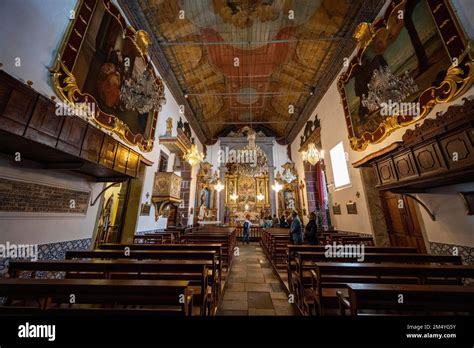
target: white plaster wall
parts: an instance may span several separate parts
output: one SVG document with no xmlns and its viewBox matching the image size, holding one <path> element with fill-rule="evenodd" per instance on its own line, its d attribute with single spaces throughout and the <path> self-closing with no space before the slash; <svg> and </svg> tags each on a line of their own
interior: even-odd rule
<svg viewBox="0 0 474 348">
<path fill-rule="evenodd" d="M 401 141 L 403 135 L 407 129 L 414 129 L 415 124 L 397 130 L 381 142 L 377 144 L 370 144 L 365 151 L 360 152 L 351 150 L 344 117 L 344 113 L 339 93 L 337 89 L 337 77 L 333 82 L 310 117 L 312 121 L 317 114 L 321 122 L 321 140 L 325 156 L 326 171 L 330 197 L 330 205 L 337 203 L 341 204 L 342 214 L 334 216 L 331 211 L 332 222 L 336 229 L 354 232 L 367 233 L 373 233 L 370 222 L 366 198 L 359 170 L 352 167 L 352 163 L 397 141 Z M 426 228 L 429 241 L 442 241 L 453 244 L 473 245 L 468 230 L 474 235 L 474 226 L 472 218 L 460 213 L 453 213 L 453 207 L 459 207 L 460 201 L 454 199 L 454 193 L 453 189 L 438 188 L 431 191 L 429 199 L 436 203 L 447 201 L 453 203 L 452 207 L 439 208 L 437 222 L 432 222 L 426 214 L 422 212 L 422 217 Z M 332 169 L 329 152 L 341 139 L 347 155 L 351 186 L 338 190 L 334 190 Z M 304 127 L 297 136 L 292 145 L 292 155 L 299 173 L 304 172 L 301 156 L 298 152 L 299 146 L 299 139 L 303 132 Z M 458 12 L 462 12 L 471 22 L 474 14 L 474 2 L 467 0 L 458 0 Z M 436 105 L 426 118 L 434 118 L 438 112 L 445 112 L 450 105 L 461 104 L 463 100 L 459 99 L 454 102 Z M 344 204 L 350 200 L 357 203 L 358 215 L 348 215 Z M 474 97 L 474 87 L 461 97 Z M 357 192 L 361 193 L 360 198 L 356 197 Z"/>
<path fill-rule="evenodd" d="M 99 203 L 92 207 L 89 206 L 86 215 L 79 214 L 39 213 L 12 213 L 0 212 L 0 244 L 10 241 L 10 243 L 42 244 L 87 238 L 91 238 L 96 220 Z M 92 183 L 79 176 L 57 171 L 37 169 L 32 169 L 21 166 L 13 166 L 9 160 L 0 158 L 0 176 L 6 178 L 14 180 L 29 182 L 82 191 L 91 191 L 91 196 L 94 200 L 102 189 L 104 184 Z"/>
<path fill-rule="evenodd" d="M 166 121 L 170 116 L 173 120 L 173 128 L 172 135 L 176 137 L 176 131 L 177 123 L 180 117 L 185 121 L 186 117 L 180 113 L 178 104 L 167 87 L 165 85 L 165 94 L 167 102 L 163 107 L 159 114 L 156 132 L 155 145 L 152 151 L 145 156 L 154 163 L 151 167 L 147 167 L 143 186 L 141 202 L 146 203 L 146 193 L 150 193 L 149 203 L 150 201 L 153 189 L 154 175 L 158 168 L 160 150 L 169 155 L 167 171 L 172 171 L 175 155 L 170 153 L 168 149 L 164 146 L 159 144 L 159 136 L 166 134 Z M 155 222 L 155 209 L 152 204 L 150 216 L 139 216 L 137 227 L 137 231 L 143 231 L 166 228 L 167 218 L 161 217 Z M 194 208 L 194 195 L 196 183 L 196 176 L 198 165 L 193 167 L 190 193 L 189 206 Z M 192 130 L 194 139 L 199 151 L 203 151 L 202 145 L 197 138 Z M 192 222 L 192 216 L 187 220 Z"/>
<path fill-rule="evenodd" d="M 36 91 L 48 97 L 55 95 L 51 86 L 48 68 L 52 66 L 63 35 L 70 21 L 69 17 L 70 11 L 75 9 L 76 0 L 1 0 L 0 5 L 0 61 L 3 65 L 2 69 L 18 79 L 24 81 L 31 80 Z M 21 66 L 15 66 L 15 58 L 21 58 Z"/>
<path fill-rule="evenodd" d="M 334 227 L 341 230 L 353 232 L 366 233 L 372 233 L 372 231 L 365 195 L 359 170 L 354 168 L 350 164 L 352 161 L 353 152 L 350 148 L 350 146 L 345 125 L 344 114 L 335 82 L 330 87 L 312 114 L 311 119 L 312 121 L 317 114 L 321 124 L 321 141 L 325 157 L 326 172 L 331 206 L 335 203 L 341 204 L 342 215 L 331 215 L 331 220 Z M 350 178 L 351 182 L 350 186 L 335 190 L 333 175 L 329 151 L 341 141 L 343 142 L 344 149 L 348 154 L 349 163 L 348 164 Z M 292 145 L 292 157 L 296 164 L 299 173 L 304 173 L 304 168 L 301 155 L 298 151 L 299 147 L 299 140 L 303 130 L 298 135 Z M 345 204 L 350 201 L 357 203 L 358 214 L 347 215 Z M 307 201 L 306 186 L 304 190 L 305 200 Z M 357 199 L 357 192 L 361 193 Z"/>
<path fill-rule="evenodd" d="M 463 202 L 458 193 L 465 192 L 474 191 L 474 182 L 471 183 L 442 187 L 435 190 L 430 190 L 426 193 L 416 195 L 419 199 L 425 203 L 434 214 L 436 220 L 432 221 L 428 214 L 422 209 L 420 209 L 425 228 L 428 233 L 430 241 L 440 243 L 474 246 L 474 215 L 467 215 Z"/>
<path fill-rule="evenodd" d="M 49 98 L 55 94 L 51 84 L 50 74 L 48 69 L 52 66 L 62 39 L 70 21 L 69 17 L 70 11 L 75 9 L 76 0 L 2 0 L 0 4 L 0 61 L 3 65 L 2 69 L 14 77 L 24 82 L 31 80 L 33 89 Z M 3 219 L 0 228 L 0 239 L 5 238 L 14 238 L 19 240 L 33 238 L 37 241 L 48 242 L 68 240 L 91 237 L 97 213 L 97 206 L 89 210 L 86 218 L 71 217 L 45 216 L 34 219 Z M 152 167 L 147 167 L 142 193 L 142 202 L 146 201 L 146 192 L 152 193 L 154 174 L 157 170 L 160 150 L 170 154 L 165 147 L 159 145 L 158 137 L 164 134 L 166 129 L 166 118 L 173 117 L 173 131 L 176 132 L 176 125 L 180 115 L 178 106 L 167 87 L 165 93 L 167 102 L 159 114 L 154 148 L 152 152 L 146 153 L 141 152 L 137 146 L 132 148 L 154 163 Z M 72 175 L 47 171 L 29 171 L 23 168 L 15 172 L 19 179 L 24 177 L 33 181 L 52 183 L 63 180 L 65 186 L 74 188 L 78 185 L 90 185 L 84 180 Z M 166 227 L 166 218 L 155 221 L 153 205 L 149 217 L 139 217 L 137 224 L 138 231 L 162 228 Z M 0 165 L 0 174 L 14 170 L 5 164 Z M 191 183 L 191 205 L 193 203 L 195 179 Z M 95 184 L 92 189 L 96 190 L 94 197 L 101 190 L 103 185 Z M 174 155 L 169 157 L 169 165 L 168 170 L 172 170 Z M 18 56 L 21 60 L 21 66 L 15 66 L 15 60 Z M 198 147 L 202 152 L 202 146 L 196 136 L 195 139 Z M 124 142 L 114 134 L 116 140 Z M 183 116 L 183 122 L 187 119 Z"/>
</svg>

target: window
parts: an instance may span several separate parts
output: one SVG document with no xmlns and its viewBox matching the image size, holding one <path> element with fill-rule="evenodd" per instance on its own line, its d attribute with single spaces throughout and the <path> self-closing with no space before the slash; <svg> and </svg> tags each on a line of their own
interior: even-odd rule
<svg viewBox="0 0 474 348">
<path fill-rule="evenodd" d="M 350 184 L 350 180 L 349 175 L 346 158 L 342 141 L 330 150 L 330 155 L 331 159 L 332 169 L 334 180 L 334 184 L 336 189 Z"/>
<path fill-rule="evenodd" d="M 160 158 L 158 170 L 160 172 L 165 172 L 167 171 L 168 161 L 168 157 L 165 153 L 161 152 L 160 153 Z"/>
</svg>

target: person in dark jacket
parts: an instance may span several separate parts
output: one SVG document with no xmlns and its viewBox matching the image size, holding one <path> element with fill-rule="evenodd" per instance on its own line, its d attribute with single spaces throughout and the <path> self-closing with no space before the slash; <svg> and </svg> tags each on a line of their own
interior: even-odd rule
<svg viewBox="0 0 474 348">
<path fill-rule="evenodd" d="M 286 218 L 283 214 L 280 218 L 280 220 L 279 224 L 280 228 L 285 228 L 289 227 L 289 225 L 287 221 L 286 222 Z"/>
<path fill-rule="evenodd" d="M 313 245 L 317 245 L 318 243 L 318 226 L 316 220 L 316 214 L 313 212 L 311 212 L 308 223 L 305 227 L 305 237 L 309 244 Z"/>
<path fill-rule="evenodd" d="M 243 243 L 251 244 L 250 243 L 250 232 L 252 224 L 251 224 L 250 220 L 250 216 L 251 215 L 247 214 L 243 226 Z"/>
<path fill-rule="evenodd" d="M 295 245 L 299 245 L 303 243 L 303 228 L 302 223 L 296 211 L 292 211 L 292 221 L 290 227 L 290 235 L 291 239 Z"/>
</svg>

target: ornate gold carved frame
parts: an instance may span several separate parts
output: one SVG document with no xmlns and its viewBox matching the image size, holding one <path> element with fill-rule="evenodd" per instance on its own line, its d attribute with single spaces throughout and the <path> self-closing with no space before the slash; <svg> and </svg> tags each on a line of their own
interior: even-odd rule
<svg viewBox="0 0 474 348">
<path fill-rule="evenodd" d="M 143 151 L 148 152 L 152 150 L 158 117 L 161 106 L 148 117 L 152 117 L 151 124 L 147 138 L 142 134 L 136 134 L 131 131 L 127 124 L 114 115 L 106 113 L 100 109 L 96 100 L 93 96 L 87 93 L 82 93 L 77 84 L 77 80 L 72 72 L 91 21 L 95 10 L 99 2 L 102 2 L 107 12 L 112 15 L 122 28 L 124 39 L 130 39 L 146 62 L 150 59 L 146 50 L 150 42 L 147 33 L 141 30 L 137 31 L 132 27 L 128 26 L 125 20 L 116 6 L 109 0 L 80 0 L 74 12 L 74 16 L 65 34 L 54 65 L 51 69 L 53 87 L 62 101 L 69 104 L 84 103 L 95 103 L 93 119 L 97 124 L 115 133 L 129 145 L 137 146 Z M 160 91 L 164 96 L 164 86 L 162 80 L 152 71 Z"/>
<path fill-rule="evenodd" d="M 457 98 L 467 91 L 473 82 L 473 62 L 468 41 L 464 32 L 454 13 L 449 0 L 429 0 L 427 3 L 439 34 L 452 62 L 457 58 L 457 63 L 449 66 L 443 81 L 437 86 L 433 86 L 425 90 L 419 95 L 420 113 L 418 117 L 394 115 L 388 116 L 378 127 L 374 132 L 364 132 L 360 137 L 356 137 L 353 127 L 344 85 L 350 80 L 356 66 L 361 64 L 363 55 L 377 33 L 388 29 L 391 23 L 396 20 L 400 10 L 403 10 L 408 0 L 393 0 L 388 7 L 383 17 L 377 19 L 371 23 L 361 23 L 353 34 L 359 44 L 357 53 L 349 63 L 348 69 L 338 78 L 337 86 L 342 100 L 349 137 L 352 149 L 359 151 L 365 150 L 370 143 L 379 143 L 397 129 L 401 128 L 425 118 L 436 104 L 449 102 Z"/>
</svg>

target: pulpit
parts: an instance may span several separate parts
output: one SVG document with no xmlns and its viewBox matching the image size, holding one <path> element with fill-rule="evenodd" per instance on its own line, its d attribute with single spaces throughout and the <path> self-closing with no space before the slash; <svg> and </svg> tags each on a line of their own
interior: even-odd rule
<svg viewBox="0 0 474 348">
<path fill-rule="evenodd" d="M 155 207 L 155 220 L 158 220 L 158 216 L 162 215 L 163 211 L 168 205 L 172 204 L 178 206 L 182 201 L 180 197 L 181 189 L 181 184 L 182 178 L 174 173 L 172 172 L 156 172 L 155 174 L 152 198 L 152 202 Z"/>
</svg>

